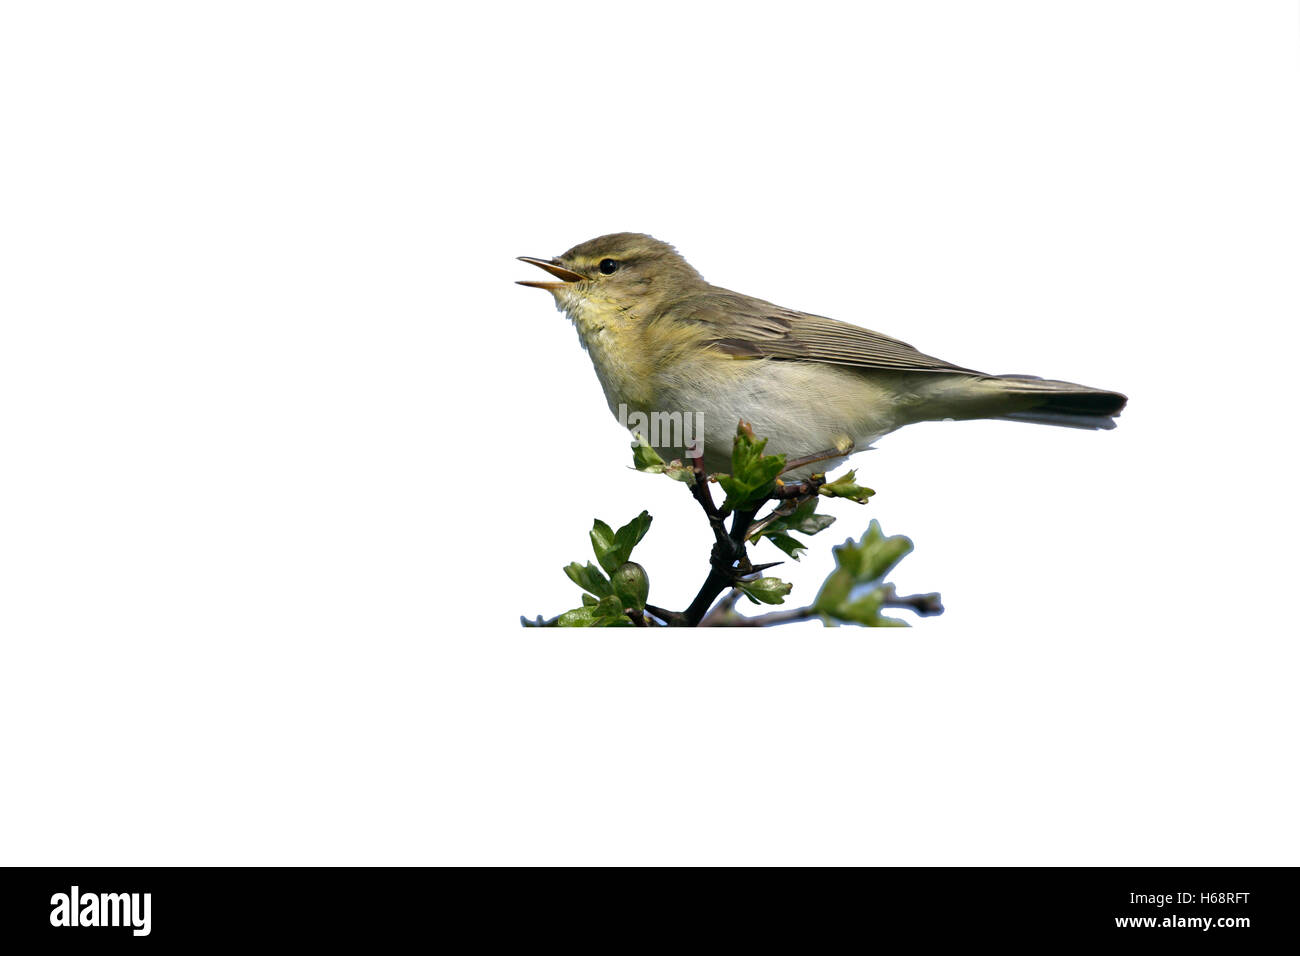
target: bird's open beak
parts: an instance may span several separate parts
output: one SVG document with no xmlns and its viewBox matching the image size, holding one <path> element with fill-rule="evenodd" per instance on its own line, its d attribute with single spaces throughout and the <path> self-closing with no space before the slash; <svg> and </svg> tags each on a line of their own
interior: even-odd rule
<svg viewBox="0 0 1300 956">
<path fill-rule="evenodd" d="M 565 288 L 566 284 L 582 281 L 587 281 L 588 277 L 564 268 L 558 265 L 553 261 L 529 257 L 518 257 L 519 261 L 526 262 L 535 265 L 559 279 L 564 280 L 560 282 L 530 281 L 520 281 L 516 283 L 525 286 L 544 289 L 553 292 Z"/>
</svg>

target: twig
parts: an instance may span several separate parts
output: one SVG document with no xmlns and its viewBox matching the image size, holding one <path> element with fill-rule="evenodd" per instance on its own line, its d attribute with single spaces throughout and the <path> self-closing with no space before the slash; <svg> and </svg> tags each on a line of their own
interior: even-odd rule
<svg viewBox="0 0 1300 956">
<path fill-rule="evenodd" d="M 700 626 L 710 626 L 729 615 L 734 613 L 734 609 L 739 599 L 743 596 L 743 592 L 738 588 L 734 588 L 714 606 L 700 623 Z"/>
<path fill-rule="evenodd" d="M 708 518 L 716 540 L 710 555 L 710 571 L 696 597 L 682 615 L 685 626 L 697 626 L 722 591 L 732 584 L 738 571 L 737 562 L 748 565 L 743 532 L 738 534 L 737 527 L 747 530 L 753 514 L 748 512 L 737 512 L 733 518 L 732 532 L 728 533 L 725 526 L 725 514 L 716 507 L 701 458 L 693 458 L 692 463 L 696 479 L 690 489 Z"/>
<path fill-rule="evenodd" d="M 686 626 L 686 621 L 685 617 L 682 613 L 668 610 L 652 605 L 647 604 L 645 610 L 668 626 Z"/>
<path fill-rule="evenodd" d="M 797 608 L 785 609 L 755 616 L 745 616 L 734 612 L 711 621 L 707 620 L 700 626 L 729 627 L 762 627 L 818 618 L 820 614 L 811 605 Z"/>
<path fill-rule="evenodd" d="M 944 613 L 944 607 L 941 600 L 941 595 L 935 592 L 898 597 L 893 584 L 886 585 L 886 594 L 882 607 L 900 608 L 912 610 L 920 616 L 934 616 Z"/>
<path fill-rule="evenodd" d="M 755 616 L 744 616 L 734 610 L 736 601 L 732 599 L 724 611 L 723 602 L 701 622 L 701 626 L 721 627 L 763 627 L 821 618 L 822 614 L 812 606 L 786 609 Z M 881 607 L 907 609 L 921 616 L 941 615 L 944 610 L 939 593 L 914 594 L 901 597 L 897 596 L 893 585 L 886 585 Z"/>
<path fill-rule="evenodd" d="M 645 611 L 634 607 L 623 609 L 635 626 L 641 627 L 658 626 L 656 622 L 646 615 Z"/>
<path fill-rule="evenodd" d="M 815 475 L 803 481 L 778 484 L 769 497 L 775 499 L 793 499 L 809 497 L 817 494 L 820 488 L 825 482 L 825 475 Z"/>
</svg>

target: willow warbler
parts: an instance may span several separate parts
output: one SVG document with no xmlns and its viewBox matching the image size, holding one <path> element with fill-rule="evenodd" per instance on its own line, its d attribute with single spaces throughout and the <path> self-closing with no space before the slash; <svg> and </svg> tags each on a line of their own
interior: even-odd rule
<svg viewBox="0 0 1300 956">
<path fill-rule="evenodd" d="M 727 471 L 737 421 L 748 420 L 757 436 L 769 439 L 766 451 L 819 462 L 790 472 L 794 476 L 825 470 L 889 432 L 914 422 L 956 419 L 1006 419 L 1092 429 L 1110 429 L 1127 400 L 1121 393 L 1023 375 L 990 375 L 934 358 L 899 340 L 843 322 L 789 309 L 709 284 L 671 245 L 643 234 L 617 233 L 586 241 L 553 260 L 519 257 L 551 274 L 556 281 L 524 281 L 519 284 L 547 290 L 573 322 L 592 361 L 611 410 L 626 425 L 659 415 L 664 422 L 696 423 L 700 434 L 645 435 L 665 459 L 701 455 L 706 470 Z"/>
</svg>

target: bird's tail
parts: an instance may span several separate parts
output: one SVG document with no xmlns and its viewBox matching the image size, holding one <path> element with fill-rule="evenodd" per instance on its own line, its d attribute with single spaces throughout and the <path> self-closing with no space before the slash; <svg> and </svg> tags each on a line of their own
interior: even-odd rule
<svg viewBox="0 0 1300 956">
<path fill-rule="evenodd" d="M 1114 417 L 1119 415 L 1127 403 L 1127 398 L 1123 394 L 1076 384 L 1022 375 L 1001 375 L 988 378 L 1006 395 L 1025 399 L 1025 407 L 994 416 L 1001 419 L 1088 429 L 1111 429 L 1115 427 Z"/>
</svg>

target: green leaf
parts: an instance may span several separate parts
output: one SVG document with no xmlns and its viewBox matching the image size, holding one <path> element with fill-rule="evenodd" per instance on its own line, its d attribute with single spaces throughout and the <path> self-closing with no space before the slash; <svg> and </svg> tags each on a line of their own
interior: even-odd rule
<svg viewBox="0 0 1300 956">
<path fill-rule="evenodd" d="M 773 489 L 776 477 L 784 470 L 786 456 L 781 454 L 768 456 L 762 454 L 767 439 L 756 439 L 749 424 L 742 421 L 739 425 L 733 444 L 732 465 L 732 475 L 718 475 L 718 482 L 726 494 L 723 506 L 724 510 L 736 510 L 751 506 L 764 500 Z"/>
<path fill-rule="evenodd" d="M 600 565 L 607 573 L 611 573 L 622 561 L 610 561 L 606 558 L 614 548 L 614 533 L 607 523 L 595 518 L 590 534 L 590 538 L 594 552 Z"/>
<path fill-rule="evenodd" d="M 799 560 L 802 552 L 807 550 L 806 545 L 790 535 L 783 532 L 773 532 L 765 529 L 761 536 L 765 537 L 794 560 Z"/>
<path fill-rule="evenodd" d="M 847 602 L 854 587 L 854 579 L 851 573 L 841 568 L 837 568 L 827 576 L 813 604 L 820 612 L 831 613 Z"/>
<path fill-rule="evenodd" d="M 908 628 L 912 625 L 907 621 L 902 619 L 881 615 L 877 620 L 873 626 L 880 627 L 897 627 Z"/>
<path fill-rule="evenodd" d="M 695 479 L 694 469 L 677 459 L 666 463 L 653 447 L 652 447 L 637 433 L 632 443 L 634 468 L 645 473 L 664 474 L 675 480 L 693 485 Z"/>
<path fill-rule="evenodd" d="M 634 435 L 632 445 L 634 467 L 638 470 L 655 473 L 662 471 L 666 463 L 654 448 L 638 433 Z"/>
<path fill-rule="evenodd" d="M 624 612 L 622 603 L 617 596 L 613 595 L 599 599 L 597 607 L 597 626 L 633 626 L 632 622 Z"/>
<path fill-rule="evenodd" d="M 755 542 L 765 537 L 781 550 L 797 561 L 808 546 L 788 532 L 797 531 L 807 534 L 815 534 L 826 528 L 836 520 L 833 515 L 816 513 L 817 501 L 815 497 L 803 501 L 794 507 L 792 501 L 783 502 L 782 507 L 793 509 L 787 514 L 780 514 L 780 508 L 776 511 L 777 515 L 749 539 Z"/>
<path fill-rule="evenodd" d="M 593 606 L 585 606 L 562 613 L 556 620 L 554 627 L 584 627 L 595 626 L 595 616 L 598 610 Z"/>
<path fill-rule="evenodd" d="M 856 484 L 855 480 L 856 470 L 851 470 L 833 482 L 825 484 L 819 489 L 819 493 L 826 496 L 846 498 L 861 503 L 866 503 L 871 496 L 875 494 L 874 490 Z"/>
<path fill-rule="evenodd" d="M 629 560 L 633 549 L 646 534 L 653 519 L 646 511 L 642 511 L 638 516 L 615 532 L 604 522 L 598 519 L 594 521 L 590 536 L 594 552 L 601 567 L 606 573 L 613 574 L 618 567 Z"/>
<path fill-rule="evenodd" d="M 872 520 L 867 530 L 858 542 L 847 541 L 833 550 L 838 565 L 851 573 L 857 583 L 864 584 L 881 579 L 893 569 L 913 548 L 911 540 L 902 535 L 885 537 L 877 520 Z"/>
<path fill-rule="evenodd" d="M 809 498 L 801 503 L 790 515 L 776 520 L 769 527 L 774 530 L 791 530 L 798 531 L 808 534 L 815 534 L 828 527 L 837 520 L 835 516 L 828 514 L 816 512 L 818 502 L 816 498 Z"/>
<path fill-rule="evenodd" d="M 614 537 L 615 544 L 618 554 L 621 558 L 620 564 L 627 562 L 630 558 L 633 548 L 642 540 L 649 529 L 653 519 L 644 509 L 637 517 L 627 524 L 619 528 Z"/>
<path fill-rule="evenodd" d="M 611 595 L 601 598 L 596 605 L 588 605 L 565 612 L 558 617 L 555 623 L 557 627 L 633 626 L 631 620 L 624 614 L 617 598 Z"/>
<path fill-rule="evenodd" d="M 883 588 L 876 588 L 870 592 L 852 601 L 843 602 L 835 611 L 835 616 L 841 619 L 868 626 L 873 625 L 879 620 L 883 597 Z"/>
<path fill-rule="evenodd" d="M 833 549 L 837 567 L 827 577 L 813 604 L 819 613 L 843 622 L 874 626 L 907 626 L 905 621 L 883 616 L 880 612 L 888 592 L 881 581 L 914 546 L 906 536 L 884 536 L 878 521 L 873 520 L 867 530 L 857 542 L 850 540 Z M 862 593 L 861 588 L 873 586 L 869 592 Z"/>
<path fill-rule="evenodd" d="M 877 588 L 862 596 L 842 605 L 833 612 L 833 616 L 839 620 L 871 627 L 906 627 L 910 626 L 906 621 L 882 615 L 883 600 L 887 589 Z"/>
<path fill-rule="evenodd" d="M 773 577 L 761 577 L 754 580 L 736 582 L 736 586 L 752 600 L 756 603 L 771 604 L 775 605 L 784 603 L 784 597 L 792 590 L 792 585 Z"/>
<path fill-rule="evenodd" d="M 576 584 L 591 594 L 599 598 L 613 593 L 610 583 L 600 571 L 589 562 L 584 566 L 574 562 L 564 568 L 565 574 Z"/>
</svg>

